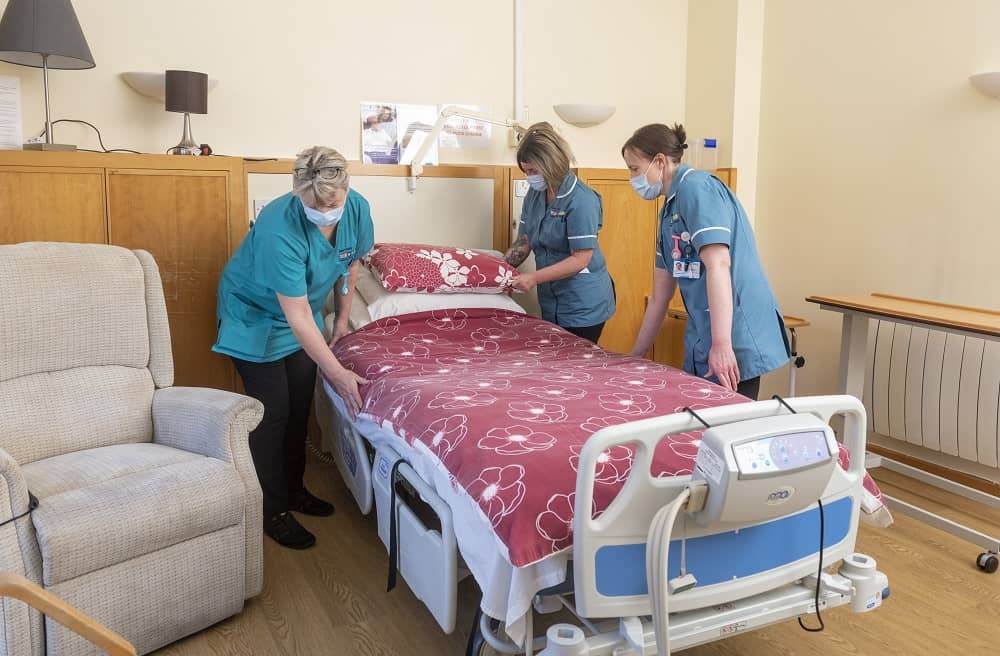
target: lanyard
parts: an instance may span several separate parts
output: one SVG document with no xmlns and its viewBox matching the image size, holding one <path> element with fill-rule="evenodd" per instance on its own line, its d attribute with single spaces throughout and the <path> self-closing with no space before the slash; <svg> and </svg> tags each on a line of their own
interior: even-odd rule
<svg viewBox="0 0 1000 656">
<path fill-rule="evenodd" d="M 677 189 L 665 202 L 663 210 L 663 215 L 668 215 L 667 206 L 675 198 L 688 174 L 695 170 L 693 167 L 686 170 L 677 183 Z M 674 248 L 671 254 L 674 259 L 679 259 L 680 252 L 679 248 L 679 237 L 673 235 L 674 244 Z M 662 237 L 662 223 L 663 217 L 661 214 L 660 223 L 660 234 L 659 239 L 660 253 L 664 253 Z M 691 249 L 689 244 L 688 249 Z"/>
</svg>

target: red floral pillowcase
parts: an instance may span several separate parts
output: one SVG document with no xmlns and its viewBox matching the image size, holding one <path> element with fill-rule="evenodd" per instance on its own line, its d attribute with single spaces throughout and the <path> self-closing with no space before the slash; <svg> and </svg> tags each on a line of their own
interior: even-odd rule
<svg viewBox="0 0 1000 656">
<path fill-rule="evenodd" d="M 435 293 L 510 293 L 513 279 L 517 277 L 518 271 L 501 258 L 471 249 L 415 244 L 391 243 L 378 243 L 365 261 L 384 288 L 389 291 Z"/>
</svg>

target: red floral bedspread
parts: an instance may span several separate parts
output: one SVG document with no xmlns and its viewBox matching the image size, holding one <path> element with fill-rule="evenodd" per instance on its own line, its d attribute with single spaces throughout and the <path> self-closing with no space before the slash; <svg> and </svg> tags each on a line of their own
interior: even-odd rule
<svg viewBox="0 0 1000 656">
<path fill-rule="evenodd" d="M 745 398 L 684 372 L 643 359 L 607 352 L 542 320 L 501 310 L 475 309 L 412 314 L 380 320 L 340 340 L 333 350 L 344 365 L 372 381 L 362 389 L 364 415 L 412 443 L 419 441 L 428 447 L 450 472 L 453 484 L 474 498 L 506 548 L 512 565 L 525 566 L 570 546 L 577 467 L 582 446 L 592 433 L 606 426 L 692 409 L 746 402 Z M 634 458 L 631 448 L 617 446 L 606 453 L 596 472 L 595 514 L 608 506 L 627 478 Z M 654 458 L 653 474 L 666 476 L 691 474 L 698 447 L 698 432 L 671 435 L 660 443 Z M 881 496 L 874 482 L 866 476 L 866 488 L 877 497 Z M 846 467 L 847 455 L 843 450 L 840 462 Z"/>
</svg>

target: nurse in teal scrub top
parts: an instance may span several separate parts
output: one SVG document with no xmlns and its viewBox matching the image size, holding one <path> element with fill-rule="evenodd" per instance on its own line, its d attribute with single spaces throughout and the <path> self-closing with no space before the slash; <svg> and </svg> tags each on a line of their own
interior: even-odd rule
<svg viewBox="0 0 1000 656">
<path fill-rule="evenodd" d="M 517 268 L 533 250 L 537 271 L 521 274 L 514 282 L 514 289 L 527 291 L 536 286 L 543 319 L 561 326 L 571 333 L 597 343 L 606 321 L 616 312 L 614 287 L 598 242 L 598 234 L 603 222 L 601 197 L 569 170 L 572 157 L 568 144 L 549 124 L 542 122 L 530 127 L 520 142 L 517 153 L 517 164 L 526 175 L 530 189 L 524 201 L 517 239 L 506 255 L 507 262 Z"/>
<path fill-rule="evenodd" d="M 250 447 L 263 494 L 264 532 L 285 547 L 304 549 L 315 544 L 315 537 L 301 525 L 289 511 L 319 516 L 332 515 L 333 505 L 310 494 L 304 487 L 305 442 L 317 368 L 343 398 L 350 413 L 356 416 L 361 402 L 359 387 L 368 381 L 341 366 L 323 335 L 321 309 L 331 290 L 335 290 L 337 317 L 331 344 L 348 332 L 348 319 L 357 268 L 375 242 L 368 201 L 350 187 L 346 161 L 340 153 L 327 147 L 313 147 L 299 154 L 294 165 L 293 191 L 268 203 L 223 272 L 218 291 L 218 339 L 212 350 L 232 357 L 248 395 L 262 401 L 265 410 L 262 422 L 249 436 Z"/>
<path fill-rule="evenodd" d="M 641 356 L 648 351 L 661 325 L 669 303 L 678 285 L 688 314 L 683 370 L 696 375 L 716 379 L 721 385 L 756 400 L 759 393 L 760 376 L 787 363 L 789 352 L 782 315 L 764 272 L 747 215 L 732 191 L 714 176 L 681 163 L 686 138 L 683 126 L 655 124 L 639 128 L 621 149 L 630 172 L 633 189 L 647 201 L 665 196 L 659 223 L 653 292 L 632 355 Z"/>
</svg>

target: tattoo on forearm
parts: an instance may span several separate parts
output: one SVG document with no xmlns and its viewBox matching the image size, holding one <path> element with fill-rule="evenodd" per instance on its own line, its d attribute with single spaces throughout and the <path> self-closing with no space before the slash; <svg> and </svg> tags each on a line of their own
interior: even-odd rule
<svg viewBox="0 0 1000 656">
<path fill-rule="evenodd" d="M 527 235 L 520 235 L 505 255 L 505 259 L 507 263 L 514 267 L 520 266 L 527 258 L 531 250 Z"/>
</svg>

